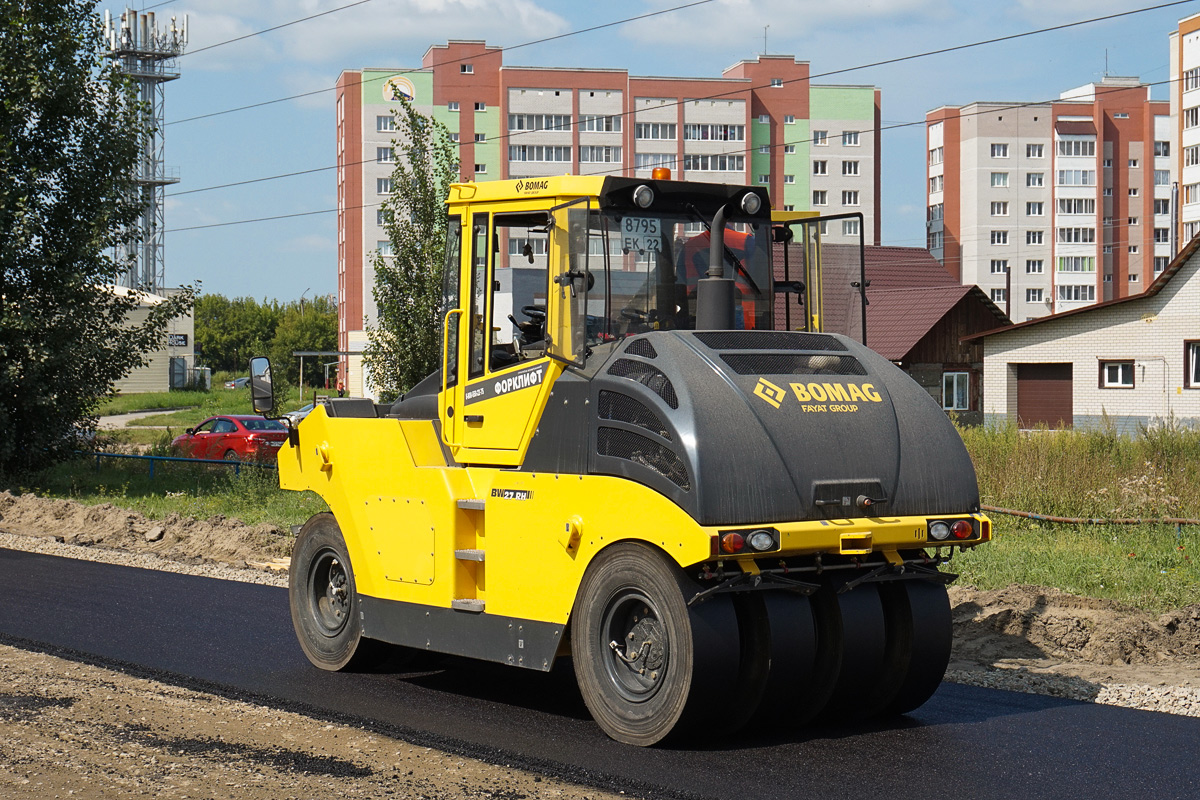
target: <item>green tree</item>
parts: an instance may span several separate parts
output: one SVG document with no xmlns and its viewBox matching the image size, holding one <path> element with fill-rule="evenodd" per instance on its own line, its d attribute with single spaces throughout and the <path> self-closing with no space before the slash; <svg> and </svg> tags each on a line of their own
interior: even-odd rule
<svg viewBox="0 0 1200 800">
<path fill-rule="evenodd" d="M 329 297 L 319 296 L 311 300 L 288 303 L 283 309 L 269 349 L 274 380 L 295 384 L 299 379 L 299 359 L 291 354 L 297 351 L 333 351 L 337 349 L 337 315 L 336 306 Z M 325 374 L 321 364 L 336 359 L 311 357 L 304 360 L 304 383 L 310 386 L 323 386 Z"/>
<path fill-rule="evenodd" d="M 376 254 L 373 260 L 376 273 L 373 294 L 379 312 L 376 322 L 368 328 L 368 344 L 364 354 L 364 365 L 371 380 L 385 399 L 394 398 L 434 371 L 439 365 L 441 286 L 447 231 L 447 216 L 444 204 L 449 187 L 458 176 L 458 152 L 445 126 L 417 112 L 410 101 L 403 100 L 395 115 L 398 137 L 393 141 L 397 161 L 392 176 L 392 194 L 383 207 L 384 224 L 392 255 Z"/>
<path fill-rule="evenodd" d="M 145 354 L 163 340 L 166 321 L 186 310 L 193 298 L 190 289 L 153 308 L 144 324 L 134 325 L 127 320 L 139 297 L 111 289 L 131 265 L 116 260 L 112 253 L 123 251 L 141 209 L 134 195 L 133 174 L 145 129 L 144 115 L 131 85 L 103 56 L 103 35 L 90 0 L 0 0 L 0 432 L 0 480 L 41 468 L 70 453 L 77 445 L 74 433 L 94 426 L 96 406 L 118 379 L 145 361 Z"/>
<path fill-rule="evenodd" d="M 196 299 L 195 324 L 196 345 L 200 350 L 202 363 L 217 371 L 244 373 L 247 369 L 249 357 L 267 352 L 274 337 L 282 312 L 278 302 L 264 300 L 261 304 L 252 298 L 246 297 L 230 299 L 218 294 L 205 294 Z"/>
</svg>

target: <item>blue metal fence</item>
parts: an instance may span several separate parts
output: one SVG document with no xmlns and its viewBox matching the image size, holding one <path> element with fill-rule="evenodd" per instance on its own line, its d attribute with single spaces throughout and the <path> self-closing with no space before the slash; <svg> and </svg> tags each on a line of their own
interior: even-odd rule
<svg viewBox="0 0 1200 800">
<path fill-rule="evenodd" d="M 149 477 L 154 479 L 156 462 L 180 462 L 194 464 L 216 464 L 234 468 L 235 474 L 240 476 L 240 470 L 244 467 L 258 468 L 274 470 L 277 468 L 275 463 L 230 460 L 202 459 L 166 456 L 141 455 L 97 452 L 83 455 L 96 457 L 96 468 L 99 469 L 101 458 L 132 459 L 149 461 Z"/>
</svg>

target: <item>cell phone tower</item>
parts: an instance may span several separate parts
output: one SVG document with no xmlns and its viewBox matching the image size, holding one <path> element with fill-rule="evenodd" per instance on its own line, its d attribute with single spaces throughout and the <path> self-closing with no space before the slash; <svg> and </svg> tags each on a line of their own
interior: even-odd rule
<svg viewBox="0 0 1200 800">
<path fill-rule="evenodd" d="M 180 26 L 172 16 L 168 30 L 159 30 L 153 11 L 141 13 L 127 7 L 117 23 L 109 12 L 105 11 L 105 33 L 109 48 L 106 54 L 123 73 L 131 77 L 138 87 L 138 97 L 144 110 L 146 127 L 139 159 L 135 169 L 136 191 L 143 205 L 137 233 L 126 246 L 125 256 L 133 266 L 122 280 L 122 286 L 160 295 L 166 288 L 164 253 L 164 187 L 179 182 L 178 170 L 168 170 L 164 164 L 164 84 L 180 77 L 175 60 L 185 49 L 188 37 L 186 14 Z"/>
</svg>

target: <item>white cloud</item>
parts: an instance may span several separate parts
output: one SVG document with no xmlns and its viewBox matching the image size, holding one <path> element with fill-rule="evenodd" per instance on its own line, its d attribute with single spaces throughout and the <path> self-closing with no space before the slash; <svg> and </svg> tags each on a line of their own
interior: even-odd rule
<svg viewBox="0 0 1200 800">
<path fill-rule="evenodd" d="M 949 13 L 950 0 L 846 0 L 839 2 L 824 0 L 718 0 L 707 5 L 661 16 L 621 28 L 623 36 L 638 42 L 666 44 L 690 49 L 708 47 L 761 52 L 764 26 L 770 26 L 767 32 L 767 47 L 770 52 L 797 51 L 797 42 L 822 30 L 839 30 L 857 26 L 921 19 L 933 20 Z M 677 0 L 652 0 L 650 11 L 679 5 Z"/>
<path fill-rule="evenodd" d="M 1126 0 L 1056 0 L 1050 3 L 1043 0 L 1016 0 L 1016 10 L 1022 17 L 1043 27 L 1051 24 L 1088 19 L 1131 10 L 1131 4 Z"/>
<path fill-rule="evenodd" d="M 351 4 L 350 0 L 265 0 L 252 4 L 229 0 L 191 0 L 188 6 L 177 9 L 175 15 L 189 14 L 190 49 L 195 58 L 187 56 L 180 63 L 190 69 L 243 69 L 283 62 L 344 67 L 379 66 L 413 66 L 428 45 L 451 39 L 486 39 L 490 44 L 509 45 L 566 31 L 567 21 L 532 0 L 375 0 L 199 53 L 201 48 Z"/>
</svg>

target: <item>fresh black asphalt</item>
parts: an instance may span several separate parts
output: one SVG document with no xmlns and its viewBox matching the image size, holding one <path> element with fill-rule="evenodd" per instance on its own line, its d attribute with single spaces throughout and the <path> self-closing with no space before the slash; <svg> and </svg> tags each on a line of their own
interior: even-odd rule
<svg viewBox="0 0 1200 800">
<path fill-rule="evenodd" d="M 549 674 L 457 661 L 423 673 L 331 674 L 310 667 L 295 641 L 284 589 L 46 556 L 0 549 L 0 641 L 123 669 L 157 679 L 363 726 L 418 743 L 646 798 L 920 798 L 1195 798 L 1200 797 L 1200 720 L 949 684 L 913 715 L 885 726 L 811 730 L 798 735 L 715 737 L 705 747 L 637 749 L 609 741 L 588 717 L 568 669 Z M 712 727 L 720 732 L 721 702 L 713 698 Z"/>
</svg>

